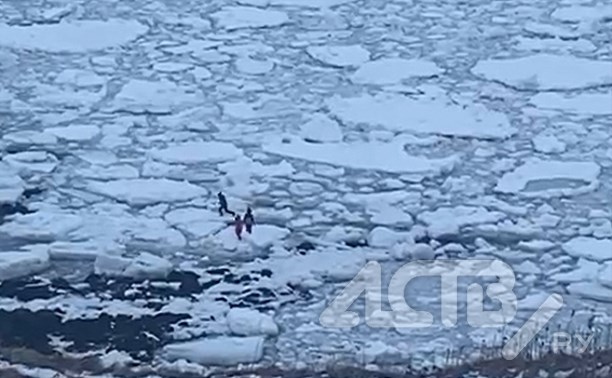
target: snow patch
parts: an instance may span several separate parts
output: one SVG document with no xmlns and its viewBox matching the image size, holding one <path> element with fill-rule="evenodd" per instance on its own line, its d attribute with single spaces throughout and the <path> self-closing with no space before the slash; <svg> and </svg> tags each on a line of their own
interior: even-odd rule
<svg viewBox="0 0 612 378">
<path fill-rule="evenodd" d="M 197 197 L 204 196 L 208 193 L 205 189 L 185 181 L 179 181 L 167 179 L 120 179 L 106 182 L 96 181 L 90 181 L 87 185 L 88 190 L 92 192 L 112 198 L 118 201 L 138 206 L 169 202 L 175 202 L 191 200 Z"/>
<path fill-rule="evenodd" d="M 356 67 L 361 65 L 370 59 L 370 52 L 366 49 L 359 45 L 350 45 L 346 46 L 332 45 L 325 45 L 323 46 L 309 46 L 306 50 L 307 54 L 314 59 L 332 67 Z"/>
<path fill-rule="evenodd" d="M 602 168 L 597 164 L 592 162 L 548 161 L 533 159 L 528 161 L 511 172 L 505 174 L 497 183 L 495 190 L 503 193 L 518 194 L 529 197 L 548 197 L 578 194 L 588 192 L 593 190 L 599 185 L 598 178 Z M 534 184 L 538 185 L 534 188 L 529 186 Z M 564 181 L 569 181 L 569 184 L 565 184 Z"/>
<path fill-rule="evenodd" d="M 274 142 L 263 145 L 263 150 L 269 153 L 309 161 L 323 163 L 357 169 L 374 170 L 396 173 L 406 173 L 437 174 L 441 171 L 451 170 L 459 158 L 454 156 L 441 159 L 429 159 L 425 157 L 411 156 L 404 151 L 404 143 L 398 140 L 391 143 L 371 142 L 337 143 L 310 143 L 298 140 L 294 140 L 289 143 Z"/>
<path fill-rule="evenodd" d="M 78 53 L 105 49 L 126 44 L 147 32 L 148 28 L 139 22 L 132 20 L 110 19 L 105 21 L 95 20 L 80 20 L 68 22 L 62 22 L 55 24 L 37 24 L 29 26 L 14 26 L 0 23 L 0 45 L 18 49 L 31 49 L 47 51 L 55 53 L 63 52 Z"/>
<path fill-rule="evenodd" d="M 421 60 L 410 60 L 398 58 L 384 58 L 377 60 L 371 61 L 364 64 L 351 76 L 351 81 L 358 84 L 388 85 L 401 83 L 401 81 L 415 77 L 427 77 L 434 76 L 443 72 L 435 63 Z"/>
<path fill-rule="evenodd" d="M 233 30 L 247 28 L 260 28 L 280 26 L 288 22 L 289 18 L 286 13 L 274 10 L 266 10 L 253 7 L 239 6 L 227 6 L 210 16 L 217 21 L 217 25 L 227 30 Z"/>
<path fill-rule="evenodd" d="M 489 110 L 483 104 L 467 104 L 463 106 L 452 104 L 448 98 L 427 98 L 416 99 L 396 94 L 388 93 L 347 98 L 335 96 L 327 101 L 327 105 L 332 113 L 347 123 L 364 124 L 383 127 L 388 130 L 398 132 L 409 131 L 417 133 L 501 139 L 512 135 L 517 131 L 510 124 L 506 115 Z"/>
<path fill-rule="evenodd" d="M 525 57 L 512 59 L 494 59 L 481 61 L 472 69 L 473 73 L 486 79 L 500 82 L 523 89 L 555 90 L 574 89 L 608 84 L 612 84 L 612 72 L 610 68 L 611 61 L 585 59 L 566 55 L 537 54 Z"/>
</svg>

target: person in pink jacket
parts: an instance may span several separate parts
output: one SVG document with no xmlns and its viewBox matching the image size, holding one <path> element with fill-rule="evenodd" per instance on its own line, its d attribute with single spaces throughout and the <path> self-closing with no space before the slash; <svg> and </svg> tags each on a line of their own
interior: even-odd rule
<svg viewBox="0 0 612 378">
<path fill-rule="evenodd" d="M 234 221 L 235 233 L 238 239 L 241 240 L 242 240 L 242 236 L 241 236 L 243 228 L 243 222 L 240 216 L 241 215 L 236 215 Z"/>
</svg>

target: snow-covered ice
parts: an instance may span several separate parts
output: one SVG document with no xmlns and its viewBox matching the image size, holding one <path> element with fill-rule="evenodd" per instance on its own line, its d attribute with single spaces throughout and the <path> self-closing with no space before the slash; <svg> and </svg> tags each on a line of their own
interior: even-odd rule
<svg viewBox="0 0 612 378">
<path fill-rule="evenodd" d="M 212 14 L 211 17 L 216 20 L 219 27 L 229 30 L 233 30 L 245 28 L 256 28 L 275 27 L 289 22 L 289 18 L 286 13 L 275 10 L 260 9 L 255 7 L 237 6 L 228 6 Z"/>
<path fill-rule="evenodd" d="M 360 45 L 324 45 L 322 46 L 310 46 L 305 50 L 312 58 L 324 64 L 335 67 L 358 67 L 370 60 L 370 52 Z"/>
<path fill-rule="evenodd" d="M 206 189 L 188 182 L 166 179 L 121 179 L 109 181 L 90 181 L 87 186 L 89 191 L 106 196 L 121 202 L 125 202 L 132 205 L 148 205 L 167 202 L 187 201 L 199 197 L 207 195 Z"/>
<path fill-rule="evenodd" d="M 35 245 L 20 251 L 4 252 L 0 252 L 0 282 L 6 280 L 23 276 L 27 276 L 41 271 L 49 267 L 49 259 L 48 247 L 41 245 Z"/>
<path fill-rule="evenodd" d="M 404 80 L 416 77 L 427 77 L 434 76 L 442 72 L 435 63 L 421 60 L 413 60 L 394 58 L 384 58 L 365 63 L 359 67 L 355 73 L 351 77 L 352 81 L 359 84 L 387 85 L 392 84 L 397 84 Z"/>
<path fill-rule="evenodd" d="M 278 327 L 274 321 L 270 316 L 248 308 L 232 308 L 225 317 L 232 333 L 237 336 L 254 336 L 265 335 L 276 336 L 279 331 Z"/>
<path fill-rule="evenodd" d="M 143 252 L 133 258 L 127 258 L 119 256 L 106 254 L 99 254 L 95 261 L 94 269 L 96 274 L 112 276 L 120 276 L 131 277 L 136 279 L 155 278 L 164 278 L 169 274 L 173 267 L 172 263 L 165 259 L 147 252 Z"/>
<path fill-rule="evenodd" d="M 143 24 L 134 20 L 110 19 L 105 21 L 99 20 L 77 20 L 69 22 L 62 22 L 55 24 L 49 24 L 22 26 L 0 24 L 0 45 L 6 46 L 18 49 L 34 49 L 55 52 L 84 52 L 105 49 L 125 44 L 147 32 L 148 28 Z"/>
<path fill-rule="evenodd" d="M 112 111 L 122 111 L 137 114 L 148 112 L 165 114 L 192 105 L 198 105 L 204 102 L 201 94 L 194 88 L 186 87 L 182 87 L 170 81 L 165 80 L 155 81 L 140 80 L 134 79 L 129 81 L 122 87 L 120 92 L 115 97 L 112 106 Z"/>
<path fill-rule="evenodd" d="M 452 104 L 448 98 L 437 98 L 433 99 L 425 98 L 416 99 L 396 94 L 379 94 L 374 96 L 370 95 L 364 95 L 356 97 L 342 97 L 336 96 L 326 101 L 331 112 L 346 123 L 365 124 L 382 127 L 388 130 L 398 132 L 405 131 L 428 134 L 435 134 L 481 138 L 505 138 L 514 134 L 517 130 L 510 125 L 506 115 L 490 110 L 480 104 L 467 104 L 463 106 Z"/>
<path fill-rule="evenodd" d="M 498 180 L 495 190 L 499 192 L 506 193 L 519 194 L 532 197 L 535 196 L 558 196 L 572 194 L 577 194 L 594 190 L 599 184 L 598 178 L 602 169 L 596 162 L 560 161 L 531 159 L 520 166 L 511 172 L 507 173 Z M 570 181 L 569 185 L 563 181 Z M 573 183 L 577 183 L 577 185 L 570 185 Z"/>
<path fill-rule="evenodd" d="M 156 160 L 167 163 L 180 163 L 185 164 L 208 163 L 218 163 L 238 158 L 242 156 L 242 151 L 230 143 L 210 141 L 212 142 L 187 142 L 179 144 L 171 145 L 163 149 L 150 151 L 150 155 Z"/>
<path fill-rule="evenodd" d="M 17 173 L 6 164 L 0 163 L 0 205 L 7 203 L 12 203 L 16 202 L 23 192 L 25 188 L 25 183 Z"/>
<path fill-rule="evenodd" d="M 422 157 L 408 155 L 404 150 L 404 143 L 400 140 L 390 143 L 368 142 L 340 143 L 310 143 L 298 140 L 294 140 L 289 143 L 277 142 L 268 143 L 263 146 L 265 152 L 293 158 L 357 169 L 366 169 L 397 173 L 407 173 L 436 174 L 441 171 L 452 169 L 458 158 L 452 157 L 438 159 L 430 159 Z"/>
<path fill-rule="evenodd" d="M 342 140 L 343 136 L 342 131 L 339 124 L 324 114 L 320 113 L 314 113 L 301 127 L 301 135 L 306 141 L 323 142 L 338 142 Z"/>
<path fill-rule="evenodd" d="M 549 110 L 573 114 L 589 116 L 590 115 L 612 115 L 612 90 L 604 93 L 585 93 L 570 95 L 572 94 L 550 93 L 539 93 L 530 99 L 530 103 L 538 109 Z"/>
<path fill-rule="evenodd" d="M 68 141 L 75 141 L 79 142 L 91 140 L 92 139 L 99 135 L 101 131 L 99 127 L 92 125 L 72 125 L 70 126 L 53 127 L 45 129 L 45 132 L 53 135 L 60 139 Z"/>
<path fill-rule="evenodd" d="M 227 337 L 209 338 L 181 343 L 170 344 L 163 348 L 165 357 L 172 361 L 182 359 L 204 365 L 226 365 L 230 366 L 242 363 L 253 363 L 259 361 L 263 355 L 263 350 L 264 338 L 259 336 L 254 336 L 250 337 Z"/>
<path fill-rule="evenodd" d="M 567 55 L 536 54 L 524 57 L 511 59 L 491 59 L 478 62 L 473 69 L 473 73 L 486 79 L 497 81 L 522 89 L 556 90 L 575 89 L 612 84 L 612 73 L 610 69 L 611 61 L 580 58 Z"/>
<path fill-rule="evenodd" d="M 612 239 L 599 239 L 588 237 L 579 236 L 563 244 L 563 250 L 570 255 L 577 258 L 584 258 L 595 261 L 600 262 L 612 260 Z"/>
</svg>

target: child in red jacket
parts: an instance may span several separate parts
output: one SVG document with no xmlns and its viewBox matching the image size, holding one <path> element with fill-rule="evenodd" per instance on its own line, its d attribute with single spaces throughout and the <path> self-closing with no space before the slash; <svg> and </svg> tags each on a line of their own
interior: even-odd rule
<svg viewBox="0 0 612 378">
<path fill-rule="evenodd" d="M 236 235 L 239 240 L 242 240 L 241 234 L 243 229 L 243 222 L 240 216 L 241 215 L 236 215 L 234 224 L 235 230 Z"/>
</svg>

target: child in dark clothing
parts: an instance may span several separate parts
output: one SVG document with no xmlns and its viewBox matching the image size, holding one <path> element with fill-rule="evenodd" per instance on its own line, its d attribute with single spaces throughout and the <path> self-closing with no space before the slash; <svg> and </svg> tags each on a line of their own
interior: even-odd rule
<svg viewBox="0 0 612 378">
<path fill-rule="evenodd" d="M 252 213 L 252 211 L 250 207 L 248 207 L 246 212 L 243 218 L 244 219 L 244 223 L 246 227 L 246 230 L 249 234 L 252 233 L 252 228 L 254 224 L 254 217 Z"/>
<path fill-rule="evenodd" d="M 227 199 L 226 198 L 222 192 L 218 192 L 219 208 L 219 213 L 222 217 L 224 214 L 224 212 L 233 216 L 236 216 L 235 212 L 232 211 L 228 209 Z"/>
</svg>

